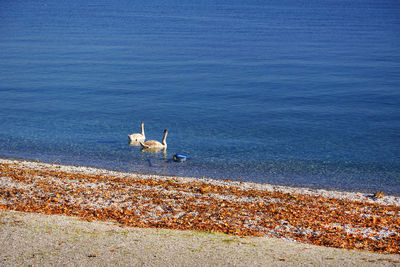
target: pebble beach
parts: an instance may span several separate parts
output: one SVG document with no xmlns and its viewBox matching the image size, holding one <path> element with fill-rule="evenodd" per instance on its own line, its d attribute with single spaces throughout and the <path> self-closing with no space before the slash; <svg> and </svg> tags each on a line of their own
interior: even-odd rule
<svg viewBox="0 0 400 267">
<path fill-rule="evenodd" d="M 215 233 L 241 238 L 271 238 L 293 243 L 385 254 L 397 257 L 400 253 L 400 197 L 381 194 L 369 194 L 353 192 L 344 192 L 302 188 L 298 188 L 224 180 L 200 179 L 195 178 L 133 174 L 79 166 L 72 166 L 6 159 L 0 159 L 0 209 L 6 212 L 14 211 L 35 214 L 67 216 L 90 222 L 104 222 L 111 223 L 119 227 L 150 228 L 177 231 L 199 231 L 203 233 Z"/>
</svg>

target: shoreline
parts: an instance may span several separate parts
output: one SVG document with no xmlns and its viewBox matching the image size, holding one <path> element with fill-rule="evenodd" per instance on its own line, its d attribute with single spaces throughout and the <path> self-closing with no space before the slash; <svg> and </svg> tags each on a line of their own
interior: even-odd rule
<svg viewBox="0 0 400 267">
<path fill-rule="evenodd" d="M 0 159 L 1 174 L 0 185 L 0 209 L 40 213 L 73 216 L 93 221 L 109 221 L 125 226 L 147 228 L 162 228 L 226 233 L 231 235 L 273 237 L 305 243 L 338 248 L 359 249 L 385 253 L 400 254 L 400 197 L 384 196 L 380 198 L 372 198 L 369 194 L 322 190 L 230 181 L 125 173 L 80 166 L 69 166 L 18 160 Z"/>
<path fill-rule="evenodd" d="M 42 158 L 32 157 L 25 158 L 21 155 L 18 157 L 7 155 L 0 155 L 0 159 L 52 164 L 79 167 L 84 166 L 88 168 L 99 169 L 104 169 L 116 172 L 165 177 L 185 177 L 210 180 L 239 182 L 251 184 L 269 185 L 273 187 L 279 187 L 291 189 L 301 189 L 315 191 L 322 191 L 345 193 L 359 193 L 365 195 L 372 195 L 378 192 L 382 192 L 386 195 L 392 196 L 400 198 L 400 188 L 391 182 L 387 183 L 388 179 L 387 175 L 382 172 L 370 178 L 373 179 L 371 183 L 364 182 L 354 177 L 354 173 L 350 173 L 345 174 L 340 171 L 340 176 L 323 175 L 319 178 L 315 178 L 313 175 L 305 174 L 304 175 L 294 174 L 290 171 L 286 176 L 284 173 L 272 174 L 265 173 L 262 169 L 254 172 L 242 171 L 239 167 L 234 164 L 229 167 L 221 167 L 220 164 L 210 164 L 208 167 L 199 165 L 191 160 L 181 163 L 177 163 L 173 161 L 171 154 L 168 158 L 160 158 L 147 158 L 146 160 L 132 159 L 136 162 L 120 161 L 114 163 L 108 159 L 88 160 L 81 158 L 77 160 L 73 157 L 66 157 L 46 156 Z M 370 168 L 359 163 L 358 169 Z M 383 183 L 376 177 L 383 177 Z M 277 163 L 282 164 L 283 160 Z M 369 176 L 365 176 L 367 181 Z M 396 177 L 392 177 L 394 182 Z"/>
<path fill-rule="evenodd" d="M 227 179 L 217 179 L 202 177 L 203 178 L 193 177 L 186 177 L 165 175 L 153 174 L 144 174 L 132 172 L 126 172 L 110 170 L 102 168 L 74 165 L 67 165 L 55 163 L 48 163 L 31 160 L 8 158 L 0 158 L 0 163 L 17 162 L 24 164 L 29 168 L 35 168 L 40 167 L 45 168 L 52 167 L 56 167 L 63 171 L 70 171 L 80 173 L 112 175 L 114 176 L 125 177 L 133 175 L 141 179 L 154 179 L 167 180 L 174 179 L 180 182 L 186 183 L 189 182 L 203 182 L 223 186 L 234 186 L 246 190 L 250 189 L 257 190 L 278 191 L 284 193 L 326 197 L 330 198 L 343 199 L 387 205 L 391 205 L 400 206 L 400 196 L 386 195 L 376 198 L 373 193 L 369 193 L 354 191 L 345 191 L 324 189 L 320 189 L 304 187 L 296 187 L 292 186 L 276 185 L 265 183 L 248 182 L 240 181 L 235 181 Z"/>
</svg>

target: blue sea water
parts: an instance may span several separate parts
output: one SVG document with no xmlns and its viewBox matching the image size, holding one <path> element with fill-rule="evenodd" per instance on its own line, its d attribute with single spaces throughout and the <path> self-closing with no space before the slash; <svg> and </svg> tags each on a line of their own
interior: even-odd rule
<svg viewBox="0 0 400 267">
<path fill-rule="evenodd" d="M 376 0 L 184 1 L 83 1 L 16 0 L 0 2 L 0 156 L 107 168 L 122 171 L 215 178 L 309 187 L 371 192 L 380 190 L 400 196 L 400 5 L 398 1 Z M 150 154 L 128 144 L 128 134 L 140 131 L 140 121 L 145 121 L 146 138 L 161 140 L 164 128 L 169 130 L 167 153 Z M 190 155 L 190 160 L 180 163 L 170 160 L 176 152 Z"/>
</svg>

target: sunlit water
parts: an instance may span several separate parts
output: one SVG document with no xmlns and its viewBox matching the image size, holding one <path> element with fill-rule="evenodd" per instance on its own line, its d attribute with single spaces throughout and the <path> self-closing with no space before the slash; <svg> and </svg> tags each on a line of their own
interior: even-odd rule
<svg viewBox="0 0 400 267">
<path fill-rule="evenodd" d="M 42 161 L 95 166 L 119 170 L 158 174 L 183 175 L 346 190 L 379 191 L 400 195 L 400 6 L 397 1 L 228 1 L 224 4 L 205 1 L 0 1 L 0 157 L 38 159 Z M 148 139 L 161 140 L 164 128 L 169 130 L 167 153 L 150 154 L 128 144 L 128 134 L 138 132 L 143 119 Z M 171 161 L 174 153 L 187 153 L 191 158 L 182 164 Z"/>
</svg>

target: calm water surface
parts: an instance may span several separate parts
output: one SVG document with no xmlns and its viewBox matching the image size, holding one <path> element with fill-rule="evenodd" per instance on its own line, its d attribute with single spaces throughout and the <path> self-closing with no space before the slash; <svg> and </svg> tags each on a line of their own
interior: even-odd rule
<svg viewBox="0 0 400 267">
<path fill-rule="evenodd" d="M 17 1 L 0 1 L 0 156 L 101 167 L 125 171 L 220 178 L 288 185 L 372 192 L 380 190 L 400 196 L 400 5 L 398 1 L 373 0 L 339 1 L 228 1 L 218 4 L 213 1 L 123 1 Z M 161 140 L 163 129 L 169 129 L 167 153 L 150 154 L 128 144 L 128 133 L 139 132 L 142 119 L 145 123 L 147 138 Z M 170 161 L 175 153 L 186 153 L 192 158 L 183 164 Z"/>
</svg>

